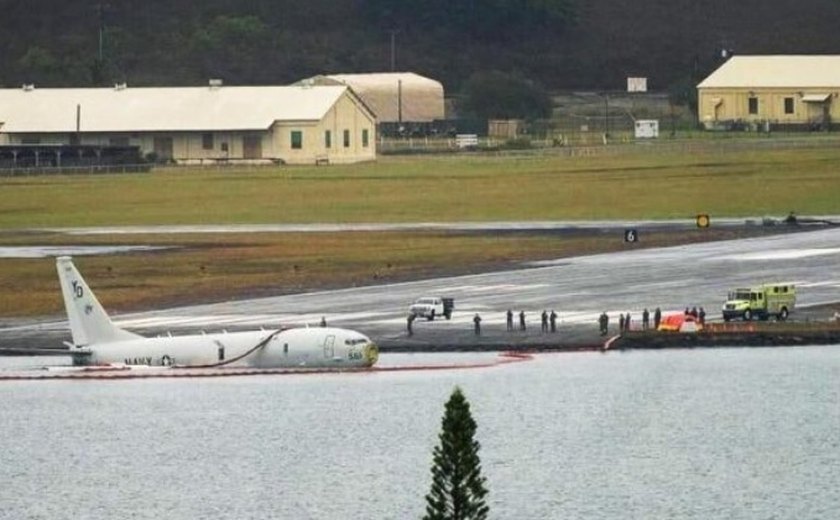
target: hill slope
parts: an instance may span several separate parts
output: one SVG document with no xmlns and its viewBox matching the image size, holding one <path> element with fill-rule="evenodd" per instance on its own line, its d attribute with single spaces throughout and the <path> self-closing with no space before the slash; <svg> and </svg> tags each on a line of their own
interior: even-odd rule
<svg viewBox="0 0 840 520">
<path fill-rule="evenodd" d="M 840 15 L 840 3 L 833 0 L 706 0 L 640 0 L 634 3 L 614 0 L 372 0 L 208 0 L 200 2 L 181 0 L 109 0 L 101 15 L 104 22 L 102 57 L 99 61 L 100 12 L 97 5 L 53 0 L 4 0 L 0 2 L 0 84 L 13 87 L 25 82 L 55 86 L 74 86 L 127 81 L 130 85 L 202 84 L 210 77 L 221 77 L 229 84 L 287 83 L 317 73 L 378 71 L 390 69 L 390 35 L 395 34 L 397 70 L 414 70 L 442 80 L 450 93 L 475 71 L 492 69 L 517 72 L 540 81 L 549 88 L 622 89 L 626 75 L 647 75 L 652 89 L 664 90 L 676 82 L 699 79 L 716 67 L 716 51 L 724 46 L 742 54 L 797 53 L 840 53 L 840 32 L 835 29 Z"/>
</svg>

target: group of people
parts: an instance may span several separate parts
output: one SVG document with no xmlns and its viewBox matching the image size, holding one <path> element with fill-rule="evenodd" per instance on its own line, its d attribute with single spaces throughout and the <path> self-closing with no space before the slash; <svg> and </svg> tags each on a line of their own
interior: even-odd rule
<svg viewBox="0 0 840 520">
<path fill-rule="evenodd" d="M 687 306 L 683 314 L 686 316 L 692 316 L 697 323 L 704 325 L 705 321 L 706 313 L 702 306 L 698 308 L 693 306 L 690 310 Z"/>
<path fill-rule="evenodd" d="M 541 332 L 546 333 L 557 333 L 557 324 L 558 314 L 552 309 L 551 311 L 543 310 L 541 314 Z M 514 331 L 514 312 L 509 308 L 506 314 L 506 323 L 507 331 Z M 481 325 L 482 319 L 479 313 L 476 313 L 473 318 L 474 330 L 475 335 L 481 335 Z M 518 319 L 519 331 L 527 331 L 525 310 L 519 312 Z M 416 318 L 415 314 L 409 313 L 406 326 L 408 336 L 413 336 L 413 323 Z"/>
<path fill-rule="evenodd" d="M 541 332 L 545 333 L 549 332 L 556 333 L 557 329 L 557 322 L 558 314 L 552 309 L 549 314 L 548 310 L 543 310 L 541 314 Z M 514 331 L 514 312 L 509 308 L 506 314 L 506 327 L 508 332 Z M 526 319 L 524 310 L 519 311 L 519 331 L 526 331 Z"/>
<path fill-rule="evenodd" d="M 626 314 L 622 313 L 619 316 L 619 332 L 621 333 L 632 330 L 633 326 L 633 321 L 631 313 L 627 312 Z M 609 330 L 609 317 L 605 310 L 599 317 L 599 329 L 602 336 L 607 335 Z M 651 314 L 647 307 L 642 312 L 641 322 L 642 320 L 642 330 L 646 331 L 651 329 Z M 657 330 L 661 321 L 662 315 L 661 309 L 658 306 L 654 311 L 652 316 L 653 320 L 652 326 L 653 330 Z"/>
</svg>

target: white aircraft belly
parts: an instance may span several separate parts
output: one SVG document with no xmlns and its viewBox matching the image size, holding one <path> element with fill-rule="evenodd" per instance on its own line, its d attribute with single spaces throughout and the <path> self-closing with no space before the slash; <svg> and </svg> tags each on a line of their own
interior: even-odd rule
<svg viewBox="0 0 840 520">
<path fill-rule="evenodd" d="M 190 366 L 207 365 L 219 363 L 219 349 L 224 348 L 224 359 L 228 360 L 240 356 L 261 342 L 270 333 L 261 331 L 255 332 L 169 337 L 146 338 L 134 341 L 125 341 L 109 344 L 97 345 L 91 348 L 93 363 L 123 363 L 129 365 L 144 365 L 163 366 L 167 365 Z"/>
</svg>

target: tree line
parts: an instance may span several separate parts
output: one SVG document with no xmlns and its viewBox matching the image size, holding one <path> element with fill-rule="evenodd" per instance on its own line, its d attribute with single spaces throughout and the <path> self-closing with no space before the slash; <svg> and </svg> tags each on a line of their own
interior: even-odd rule
<svg viewBox="0 0 840 520">
<path fill-rule="evenodd" d="M 782 0 L 710 0 L 704 3 L 691 0 L 620 2 L 613 0 L 310 0 L 304 3 L 287 0 L 145 0 L 96 0 L 86 3 L 51 0 L 0 0 L 0 85 L 11 88 L 27 82 L 43 86 L 103 86 L 126 82 L 131 86 L 204 84 L 209 78 L 221 78 L 227 84 L 286 84 L 321 73 L 389 71 L 393 52 L 397 70 L 410 70 L 442 81 L 448 93 L 460 93 L 477 75 L 499 73 L 543 89 L 623 90 L 627 76 L 646 76 L 651 89 L 674 92 L 676 99 L 690 97 L 693 86 L 719 64 L 718 51 L 724 47 L 738 54 L 807 53 L 836 53 L 840 47 L 840 33 L 832 22 L 840 17 L 840 3 L 833 0 L 803 0 L 794 5 Z"/>
</svg>

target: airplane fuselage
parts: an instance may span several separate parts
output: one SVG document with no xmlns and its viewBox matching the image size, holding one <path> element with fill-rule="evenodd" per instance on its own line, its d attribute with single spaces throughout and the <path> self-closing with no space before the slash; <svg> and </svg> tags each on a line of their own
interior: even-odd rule
<svg viewBox="0 0 840 520">
<path fill-rule="evenodd" d="M 268 330 L 179 336 L 148 337 L 95 344 L 81 350 L 85 355 L 74 356 L 74 364 L 87 365 L 123 364 L 130 366 L 168 366 L 191 367 L 214 366 L 264 368 L 303 367 L 320 368 L 361 367 L 374 365 L 378 356 L 377 348 L 366 336 L 347 329 L 313 327 L 289 329 L 278 332 Z"/>
</svg>

